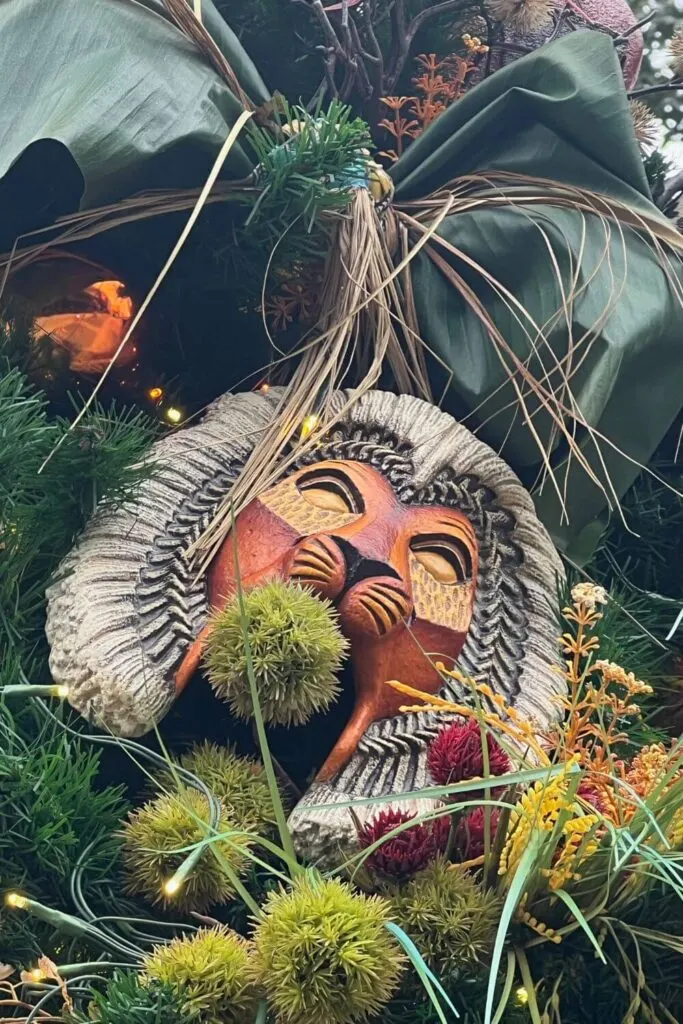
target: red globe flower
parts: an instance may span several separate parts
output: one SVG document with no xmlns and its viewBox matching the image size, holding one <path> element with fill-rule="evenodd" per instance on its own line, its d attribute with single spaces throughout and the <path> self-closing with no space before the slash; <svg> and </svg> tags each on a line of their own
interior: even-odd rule
<svg viewBox="0 0 683 1024">
<path fill-rule="evenodd" d="M 438 785 L 446 785 L 484 776 L 485 768 L 481 731 L 478 721 L 471 719 L 463 723 L 455 723 L 442 730 L 430 744 L 427 757 L 427 767 L 432 778 Z M 503 775 L 510 770 L 510 760 L 491 733 L 486 731 L 485 736 L 488 752 L 488 774 L 495 776 Z M 476 794 L 468 794 L 468 798 L 476 799 Z"/>
<path fill-rule="evenodd" d="M 459 822 L 455 834 L 455 846 L 462 860 L 473 860 L 485 854 L 486 807 L 480 806 L 463 816 Z M 490 808 L 490 841 L 492 844 L 501 814 L 500 808 Z"/>
<path fill-rule="evenodd" d="M 393 836 L 369 855 L 365 863 L 376 874 L 400 880 L 410 878 L 446 850 L 450 827 L 450 816 L 444 815 L 432 820 L 417 824 Z M 413 819 L 416 815 L 403 811 L 390 809 L 380 813 L 359 829 L 359 842 L 362 849 L 366 849 L 400 825 Z"/>
</svg>

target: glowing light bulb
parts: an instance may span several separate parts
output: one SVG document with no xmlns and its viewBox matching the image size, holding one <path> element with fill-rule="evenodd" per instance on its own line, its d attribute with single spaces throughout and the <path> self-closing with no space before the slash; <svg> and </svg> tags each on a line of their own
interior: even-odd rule
<svg viewBox="0 0 683 1024">
<path fill-rule="evenodd" d="M 164 393 L 163 388 L 156 386 L 157 387 L 152 387 L 147 390 L 147 397 L 153 401 L 157 401 L 163 397 Z"/>
<path fill-rule="evenodd" d="M 310 436 L 315 429 L 319 422 L 319 418 L 316 414 L 311 414 L 304 419 L 301 429 L 301 438 L 305 439 Z"/>
<path fill-rule="evenodd" d="M 182 411 L 175 407 L 172 406 L 167 409 L 165 414 L 167 419 L 172 423 L 177 424 L 181 422 L 183 417 Z"/>
<path fill-rule="evenodd" d="M 45 976 L 44 972 L 39 968 L 35 968 L 28 972 L 32 981 L 36 982 L 40 982 L 44 980 Z"/>
<path fill-rule="evenodd" d="M 257 389 L 259 393 L 264 394 L 268 394 L 271 389 L 271 385 L 267 382 L 263 382 Z"/>
<path fill-rule="evenodd" d="M 52 696 L 60 699 L 64 699 L 68 697 L 69 693 L 69 687 L 63 684 L 59 684 L 52 687 Z"/>
<path fill-rule="evenodd" d="M 8 892 L 5 897 L 5 902 L 8 907 L 19 909 L 24 909 L 28 904 L 27 898 L 15 892 Z"/>
<path fill-rule="evenodd" d="M 163 891 L 166 896 L 174 896 L 181 889 L 181 880 L 174 875 L 163 884 Z"/>
<path fill-rule="evenodd" d="M 526 1005 L 528 1002 L 529 997 L 526 989 L 524 986 L 520 986 L 516 991 L 515 995 L 517 1000 L 519 1004 Z"/>
</svg>

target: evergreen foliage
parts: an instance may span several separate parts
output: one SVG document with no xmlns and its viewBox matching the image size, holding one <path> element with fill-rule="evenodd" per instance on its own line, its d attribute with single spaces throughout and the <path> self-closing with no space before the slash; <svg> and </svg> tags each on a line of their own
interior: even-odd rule
<svg viewBox="0 0 683 1024">
<path fill-rule="evenodd" d="M 76 1024 L 90 1024 L 94 1018 L 99 1024 L 187 1024 L 187 1014 L 172 986 L 168 984 L 154 983 L 143 984 L 139 974 L 132 972 L 117 972 L 103 991 L 95 993 L 88 1013 L 77 1013 L 70 1019 Z"/>
<path fill-rule="evenodd" d="M 0 686 L 48 682 L 47 649 L 43 629 L 46 585 L 62 557 L 100 499 L 119 504 L 148 470 L 140 465 L 154 434 L 142 414 L 95 407 L 72 433 L 67 420 L 51 418 L 46 397 L 33 388 L 15 364 L 26 352 L 26 340 L 15 325 L 0 327 Z M 0 880 L 3 890 L 17 888 L 57 909 L 72 910 L 70 888 L 72 875 L 88 847 L 82 883 L 86 895 L 103 908 L 117 883 L 116 842 L 110 839 L 126 810 L 121 787 L 103 789 L 96 784 L 100 756 L 68 736 L 41 712 L 40 706 L 19 697 L 0 697 Z M 0 958 L 14 963 L 54 951 L 57 939 L 49 925 L 3 908 L 0 912 Z M 40 473 L 43 462 L 54 450 L 54 456 Z"/>
<path fill-rule="evenodd" d="M 72 875 L 81 856 L 91 847 L 83 883 L 87 898 L 94 898 L 98 907 L 110 906 L 111 891 L 116 887 L 118 844 L 112 837 L 127 809 L 121 787 L 97 788 L 99 756 L 49 722 L 35 722 L 36 734 L 32 735 L 25 718 L 21 728 L 5 706 L 0 708 L 0 883 L 3 891 L 16 890 L 58 909 L 73 910 L 70 891 Z M 51 954 L 57 940 L 48 924 L 4 908 L 0 909 L 0 961 L 24 962 L 40 953 Z"/>
<path fill-rule="evenodd" d="M 0 554 L 0 648 L 5 656 L 0 676 L 2 685 L 20 681 L 16 673 L 20 667 L 28 678 L 45 668 L 43 628 L 45 589 L 55 568 L 100 501 L 114 507 L 124 501 L 141 479 L 151 472 L 143 461 L 155 434 L 142 412 L 93 407 L 73 432 L 67 419 L 50 417 L 47 400 L 10 361 L 19 348 L 15 329 L 0 326 Z M 8 654 L 14 654 L 18 660 L 5 660 Z"/>
<path fill-rule="evenodd" d="M 336 226 L 336 217 L 349 206 L 353 185 L 363 178 L 372 143 L 369 127 L 362 119 L 353 116 L 351 108 L 334 99 L 326 109 L 312 115 L 303 107 L 291 106 L 280 97 L 278 115 L 282 125 L 281 142 L 275 144 L 272 131 L 250 124 L 249 139 L 254 153 L 257 183 L 262 190 L 256 202 L 248 192 L 243 201 L 250 208 L 244 227 L 238 230 L 233 256 L 240 279 L 260 297 L 265 271 L 276 280 L 288 280 L 301 276 L 304 266 L 325 262 L 332 227 Z"/>
</svg>

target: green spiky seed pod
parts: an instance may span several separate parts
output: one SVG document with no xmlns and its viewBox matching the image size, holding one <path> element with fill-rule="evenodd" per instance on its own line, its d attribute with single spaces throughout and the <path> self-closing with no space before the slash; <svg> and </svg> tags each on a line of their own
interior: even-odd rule
<svg viewBox="0 0 683 1024">
<path fill-rule="evenodd" d="M 181 1001 L 188 1019 L 198 1019 L 203 1024 L 243 1024 L 254 1019 L 258 994 L 250 975 L 249 966 L 250 945 L 246 940 L 226 928 L 201 929 L 191 936 L 177 938 L 165 946 L 157 946 L 144 962 L 144 978 L 170 986 Z"/>
<path fill-rule="evenodd" d="M 244 594 L 243 598 L 248 626 L 248 636 L 259 700 L 264 721 L 281 725 L 304 724 L 313 713 L 327 709 L 340 690 L 336 676 L 348 645 L 341 633 L 331 604 L 296 584 L 275 580 Z M 227 701 L 235 714 L 244 719 L 252 718 L 253 706 L 248 675 L 244 633 L 239 601 L 236 597 L 215 617 L 204 655 L 207 672 L 216 692 Z"/>
<path fill-rule="evenodd" d="M 397 987 L 404 965 L 404 957 L 398 945 L 386 928 L 390 907 L 381 897 L 356 894 L 349 885 L 337 879 L 324 879 L 308 875 L 297 880 L 291 889 L 271 893 L 263 908 L 265 917 L 257 923 L 254 933 L 253 969 L 280 1021 L 292 1024 L 351 1024 L 379 1011 L 388 1001 Z"/>
<path fill-rule="evenodd" d="M 414 941 L 432 969 L 440 976 L 469 974 L 476 973 L 479 964 L 484 965 L 491 953 L 500 916 L 500 901 L 493 893 L 484 891 L 474 877 L 458 867 L 449 865 L 443 858 L 439 858 L 417 875 L 394 895 L 391 901 L 392 916 Z"/>
<path fill-rule="evenodd" d="M 128 878 L 128 889 L 132 894 L 142 896 L 154 904 L 173 905 L 184 911 L 203 911 L 216 904 L 222 904 L 230 899 L 234 891 L 221 863 L 208 847 L 202 853 L 198 861 L 176 891 L 167 893 L 165 886 L 188 855 L 188 848 L 207 838 L 210 817 L 207 799 L 201 793 L 189 788 L 174 794 L 163 795 L 131 813 L 123 831 L 124 844 L 122 854 Z M 247 836 L 236 834 L 228 840 L 219 840 L 214 844 L 218 853 L 239 874 L 245 869 L 245 858 L 236 847 L 247 843 Z M 217 827 L 221 833 L 238 828 L 223 814 Z"/>
<path fill-rule="evenodd" d="M 260 834 L 269 831 L 276 821 L 267 779 L 262 765 L 255 759 L 239 756 L 230 748 L 206 742 L 196 745 L 181 757 L 181 765 L 203 781 L 220 801 L 226 815 L 241 828 Z"/>
</svg>

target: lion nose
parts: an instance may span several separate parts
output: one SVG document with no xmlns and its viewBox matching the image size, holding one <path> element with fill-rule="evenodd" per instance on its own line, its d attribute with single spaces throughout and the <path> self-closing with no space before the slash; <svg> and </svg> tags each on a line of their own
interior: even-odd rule
<svg viewBox="0 0 683 1024">
<path fill-rule="evenodd" d="M 383 561 L 366 557 L 351 543 L 344 538 L 333 535 L 330 539 L 337 545 L 343 555 L 346 567 L 346 576 L 344 592 L 348 591 L 355 585 L 366 579 L 381 577 L 390 577 L 400 582 L 400 576 L 392 566 Z"/>
<path fill-rule="evenodd" d="M 409 618 L 413 609 L 412 600 L 398 572 L 386 562 L 367 557 L 345 538 L 320 534 L 305 538 L 296 545 L 288 569 L 289 577 L 304 585 L 310 587 L 322 596 L 334 601 L 340 612 L 342 628 L 348 633 L 360 633 L 376 637 L 384 637 Z"/>
</svg>

